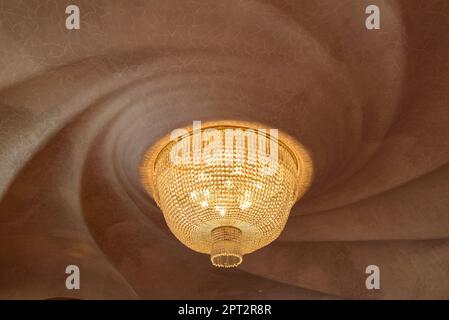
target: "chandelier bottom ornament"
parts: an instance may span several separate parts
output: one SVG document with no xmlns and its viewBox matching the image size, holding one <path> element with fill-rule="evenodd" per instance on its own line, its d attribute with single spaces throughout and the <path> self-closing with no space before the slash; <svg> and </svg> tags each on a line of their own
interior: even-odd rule
<svg viewBox="0 0 449 320">
<path fill-rule="evenodd" d="M 228 226 L 224 226 L 222 227 L 218 227 L 212 230 L 211 235 L 212 241 L 212 245 L 210 258 L 213 265 L 219 267 L 223 267 L 227 268 L 234 267 L 238 266 L 243 260 L 243 255 L 241 247 L 242 231 L 236 227 Z"/>
</svg>

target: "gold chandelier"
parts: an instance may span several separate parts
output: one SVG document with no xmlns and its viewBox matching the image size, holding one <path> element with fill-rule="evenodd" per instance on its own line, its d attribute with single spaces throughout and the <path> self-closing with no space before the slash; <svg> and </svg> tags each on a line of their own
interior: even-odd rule
<svg viewBox="0 0 449 320">
<path fill-rule="evenodd" d="M 166 136 L 146 152 L 141 168 L 141 176 L 145 187 L 161 209 L 168 226 L 177 239 L 190 248 L 198 252 L 209 254 L 212 264 L 219 267 L 235 267 L 241 263 L 244 254 L 250 253 L 270 243 L 278 237 L 283 229 L 288 218 L 291 208 L 307 189 L 311 181 L 312 167 L 310 156 L 303 146 L 292 138 L 275 130 L 268 130 L 259 124 L 237 121 L 216 121 L 203 124 L 196 122 L 190 127 L 174 130 L 170 136 Z"/>
</svg>

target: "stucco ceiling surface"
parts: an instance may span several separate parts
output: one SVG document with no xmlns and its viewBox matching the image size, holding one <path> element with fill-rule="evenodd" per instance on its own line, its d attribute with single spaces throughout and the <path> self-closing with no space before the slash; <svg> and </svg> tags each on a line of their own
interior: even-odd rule
<svg viewBox="0 0 449 320">
<path fill-rule="evenodd" d="M 449 298 L 449 13 L 449 0 L 369 1 L 336 0 L 266 1 L 78 1 L 81 11 L 81 30 L 65 29 L 65 1 L 0 1 L 0 298 L 48 298 L 55 297 L 90 298 L 201 299 L 414 298 Z M 144 151 L 164 135 L 195 120 L 207 121 L 223 119 L 261 122 L 290 134 L 306 146 L 312 154 L 315 172 L 310 191 L 293 208 L 285 230 L 274 243 L 248 256 L 237 270 L 223 270 L 212 267 L 207 256 L 193 252 L 177 241 L 167 228 L 160 210 L 145 192 L 139 179 L 139 165 Z M 76 263 L 81 269 L 81 290 L 68 291 L 65 287 L 65 266 Z M 365 7 L 373 2 L 381 8 L 381 30 L 365 29 Z M 381 268 L 381 291 L 365 289 L 365 266 L 374 264 Z"/>
</svg>

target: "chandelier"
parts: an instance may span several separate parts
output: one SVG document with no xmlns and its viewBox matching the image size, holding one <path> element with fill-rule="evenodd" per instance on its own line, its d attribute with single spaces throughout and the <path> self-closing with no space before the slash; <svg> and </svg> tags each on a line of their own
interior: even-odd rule
<svg viewBox="0 0 449 320">
<path fill-rule="evenodd" d="M 291 137 L 272 129 L 268 130 L 259 124 L 233 121 L 217 121 L 203 124 L 195 121 L 191 127 L 175 130 L 157 143 L 146 152 L 141 167 L 141 175 L 144 186 L 162 211 L 168 227 L 177 239 L 192 250 L 210 255 L 211 262 L 215 266 L 228 268 L 237 266 L 243 261 L 243 256 L 269 244 L 279 236 L 287 221 L 291 208 L 307 189 L 311 181 L 312 167 L 310 156 L 304 147 Z"/>
</svg>

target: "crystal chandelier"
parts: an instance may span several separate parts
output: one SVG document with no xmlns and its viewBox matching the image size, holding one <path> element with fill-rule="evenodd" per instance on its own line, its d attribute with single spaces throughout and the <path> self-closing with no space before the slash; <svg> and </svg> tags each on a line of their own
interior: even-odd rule
<svg viewBox="0 0 449 320">
<path fill-rule="evenodd" d="M 312 167 L 310 156 L 304 147 L 292 138 L 273 129 L 269 130 L 258 124 L 232 121 L 217 121 L 204 124 L 196 122 L 190 127 L 174 130 L 171 135 L 162 139 L 146 152 L 141 168 L 141 175 L 144 186 L 160 207 L 169 228 L 179 241 L 197 252 L 209 254 L 212 264 L 219 267 L 235 267 L 241 263 L 243 256 L 269 244 L 280 235 L 288 218 L 291 208 L 307 189 L 311 181 Z"/>
</svg>

